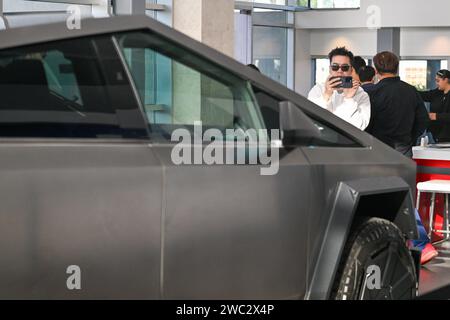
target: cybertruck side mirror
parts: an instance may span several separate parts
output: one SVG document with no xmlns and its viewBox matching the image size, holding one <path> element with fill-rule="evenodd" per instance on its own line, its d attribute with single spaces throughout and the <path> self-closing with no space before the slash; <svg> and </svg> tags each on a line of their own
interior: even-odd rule
<svg viewBox="0 0 450 320">
<path fill-rule="evenodd" d="M 282 136 L 283 145 L 288 146 L 294 146 L 303 144 L 321 138 L 321 133 L 318 127 L 314 123 L 303 111 L 290 101 L 283 101 L 279 103 L 280 117 L 280 125 Z"/>
</svg>

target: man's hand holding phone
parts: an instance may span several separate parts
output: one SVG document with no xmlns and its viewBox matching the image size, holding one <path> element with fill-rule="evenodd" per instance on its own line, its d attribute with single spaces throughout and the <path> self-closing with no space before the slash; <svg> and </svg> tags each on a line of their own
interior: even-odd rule
<svg viewBox="0 0 450 320">
<path fill-rule="evenodd" d="M 356 80 L 353 79 L 352 82 L 352 88 L 344 89 L 344 96 L 349 99 L 353 98 L 356 94 L 360 86 L 360 82 Z"/>
<path fill-rule="evenodd" d="M 341 77 L 333 77 L 330 75 L 327 79 L 327 80 L 325 84 L 325 88 L 324 97 L 326 101 L 329 101 L 334 91 L 339 89 L 342 84 L 342 81 Z"/>
</svg>

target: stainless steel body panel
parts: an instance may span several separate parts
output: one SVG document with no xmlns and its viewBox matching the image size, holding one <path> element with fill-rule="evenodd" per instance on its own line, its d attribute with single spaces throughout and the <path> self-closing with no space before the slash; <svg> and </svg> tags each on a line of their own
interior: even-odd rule
<svg viewBox="0 0 450 320">
<path fill-rule="evenodd" d="M 272 176 L 261 176 L 259 165 L 173 166 L 170 157 L 171 147 L 153 145 L 164 165 L 167 194 L 166 198 L 164 244 L 164 298 L 175 299 L 275 299 L 300 298 L 304 295 L 306 288 L 306 223 L 309 212 L 310 191 L 309 187 L 310 175 L 307 161 L 299 149 L 281 158 L 279 174 Z"/>
<path fill-rule="evenodd" d="M 160 224 L 162 189 L 162 171 L 159 163 L 148 146 L 141 143 L 102 143 L 47 142 L 0 143 L 0 191 L 1 195 L 0 218 L 0 252 L 1 256 L 0 279 L 0 298 L 48 299 L 97 298 L 160 298 Z M 70 274 L 65 273 L 70 265 L 78 265 L 81 270 L 81 290 L 69 290 L 65 284 Z"/>
</svg>

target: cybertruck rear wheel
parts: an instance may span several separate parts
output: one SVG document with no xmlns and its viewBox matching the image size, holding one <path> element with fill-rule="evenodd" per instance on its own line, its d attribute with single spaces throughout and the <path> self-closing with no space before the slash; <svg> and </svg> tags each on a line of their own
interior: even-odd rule
<svg viewBox="0 0 450 320">
<path fill-rule="evenodd" d="M 414 262 L 401 232 L 394 224 L 386 220 L 375 218 L 370 218 L 362 221 L 353 228 L 345 248 L 331 297 L 338 300 L 382 300 L 386 299 L 399 300 L 414 299 L 417 294 L 418 281 L 416 275 Z"/>
</svg>

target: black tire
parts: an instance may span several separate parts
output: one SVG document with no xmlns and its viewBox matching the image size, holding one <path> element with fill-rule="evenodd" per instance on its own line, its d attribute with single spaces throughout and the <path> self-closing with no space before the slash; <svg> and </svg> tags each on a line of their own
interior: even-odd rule
<svg viewBox="0 0 450 320">
<path fill-rule="evenodd" d="M 398 300 L 414 299 L 417 295 L 418 282 L 415 270 L 415 264 L 401 232 L 396 225 L 386 220 L 375 218 L 363 220 L 354 226 L 345 247 L 332 292 L 331 298 L 338 300 L 383 300 L 387 299 Z M 380 272 L 373 271 L 373 266 L 378 266 Z M 376 281 L 375 273 L 379 274 L 380 282 Z M 370 270 L 371 276 L 366 272 Z"/>
</svg>

